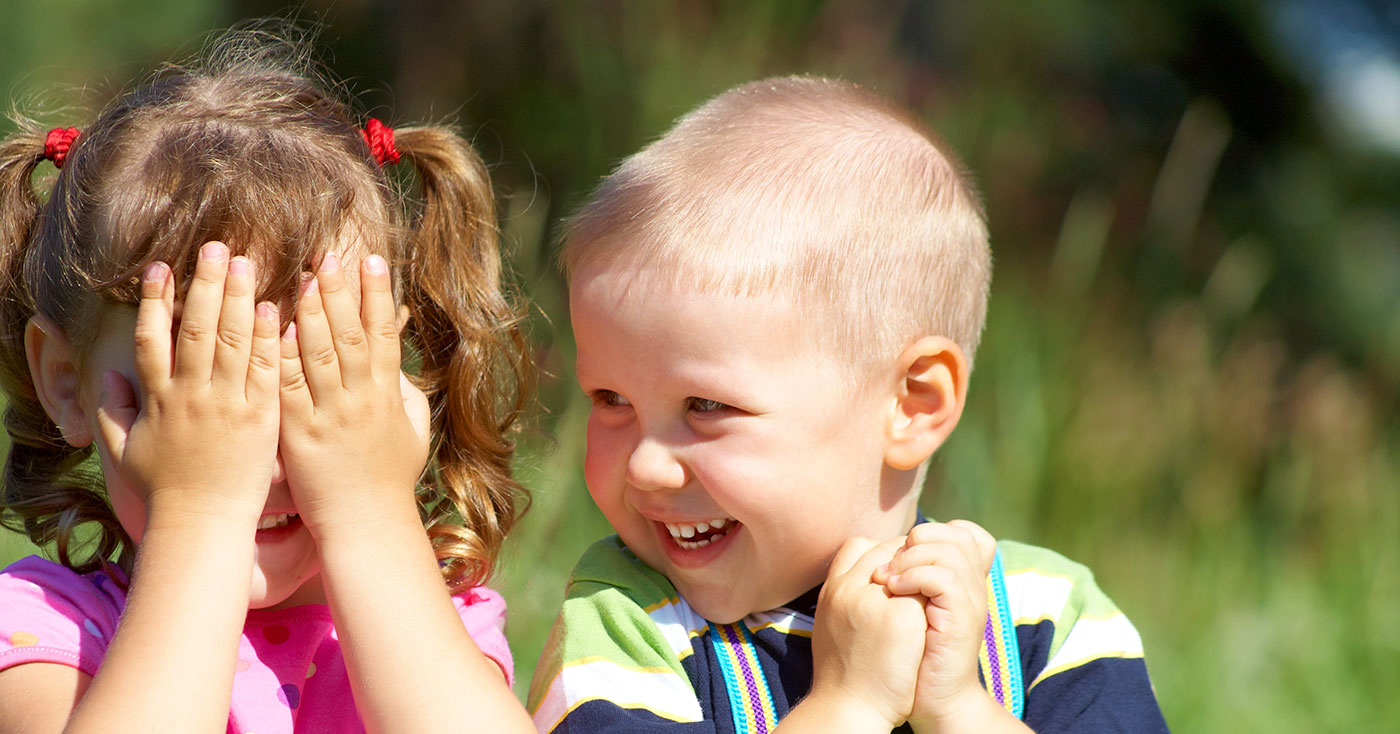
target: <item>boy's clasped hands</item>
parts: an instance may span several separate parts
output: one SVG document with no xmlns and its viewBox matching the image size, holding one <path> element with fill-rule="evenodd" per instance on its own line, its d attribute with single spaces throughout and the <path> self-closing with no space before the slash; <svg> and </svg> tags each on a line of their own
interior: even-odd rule
<svg viewBox="0 0 1400 734">
<path fill-rule="evenodd" d="M 429 454 L 427 399 L 401 373 L 397 316 L 387 264 L 379 254 L 366 255 L 359 263 L 359 299 L 353 292 L 337 252 L 326 251 L 315 274 L 304 272 L 295 318 L 281 335 L 278 303 L 254 303 L 257 281 L 253 260 L 230 256 L 227 245 L 214 241 L 203 245 L 177 319 L 175 278 L 166 263 L 154 262 L 144 270 L 135 327 L 134 384 L 114 369 L 105 373 L 98 421 L 109 477 L 121 477 L 128 488 L 142 488 L 149 523 L 195 515 L 241 521 L 251 532 L 267 507 L 298 515 L 319 544 L 331 533 L 357 533 L 383 518 L 418 520 L 412 490 Z M 274 497 L 280 487 L 291 496 Z"/>
<path fill-rule="evenodd" d="M 969 521 L 955 520 L 945 524 L 932 522 L 915 525 L 907 535 L 880 543 L 860 537 L 847 541 L 835 556 L 820 596 L 812 641 L 815 673 L 809 703 L 818 702 L 844 725 L 875 731 L 888 731 L 907 721 L 918 732 L 963 730 L 966 724 L 996 713 L 998 706 L 979 682 L 977 658 L 987 616 L 987 577 L 995 552 L 995 541 L 983 528 Z M 923 646 L 910 643 L 922 638 Z"/>
</svg>

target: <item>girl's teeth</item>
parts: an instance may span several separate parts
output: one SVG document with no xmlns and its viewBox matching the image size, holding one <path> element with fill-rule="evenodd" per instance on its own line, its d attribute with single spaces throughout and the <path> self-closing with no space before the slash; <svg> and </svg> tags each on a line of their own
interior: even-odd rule
<svg viewBox="0 0 1400 734">
<path fill-rule="evenodd" d="M 257 530 L 264 530 L 282 527 L 286 526 L 292 518 L 298 517 L 294 514 L 280 513 L 279 514 L 262 516 L 257 525 Z"/>
</svg>

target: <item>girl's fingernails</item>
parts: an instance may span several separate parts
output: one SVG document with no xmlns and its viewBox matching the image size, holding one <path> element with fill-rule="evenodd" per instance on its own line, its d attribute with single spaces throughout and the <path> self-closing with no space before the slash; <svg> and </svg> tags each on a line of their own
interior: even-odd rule
<svg viewBox="0 0 1400 734">
<path fill-rule="evenodd" d="M 314 274 L 305 271 L 302 275 L 302 281 L 300 285 L 300 290 L 303 295 L 308 294 L 316 290 L 317 282 Z"/>
<path fill-rule="evenodd" d="M 143 276 L 146 281 L 152 283 L 163 282 L 167 276 L 169 269 L 165 263 L 157 261 L 147 265 L 144 271 Z"/>
<path fill-rule="evenodd" d="M 282 338 L 286 341 L 296 341 L 296 326 L 295 322 L 289 322 Z"/>
<path fill-rule="evenodd" d="M 241 256 L 233 258 L 230 262 L 229 267 L 229 271 L 231 275 L 240 276 L 245 276 L 249 273 L 251 264 L 249 260 Z"/>
<path fill-rule="evenodd" d="M 324 273 L 328 273 L 333 272 L 339 269 L 340 263 L 338 255 L 332 251 L 328 251 L 323 254 L 319 270 Z"/>
<path fill-rule="evenodd" d="M 366 268 L 369 273 L 376 275 L 383 275 L 388 273 L 387 264 L 383 257 L 377 254 L 371 254 L 365 259 Z"/>
<path fill-rule="evenodd" d="M 227 247 L 223 243 L 217 242 L 209 242 L 202 246 L 200 251 L 200 255 L 202 259 L 210 261 L 219 261 L 225 259 L 228 253 Z"/>
<path fill-rule="evenodd" d="M 256 308 L 256 315 L 260 318 L 271 320 L 276 320 L 278 315 L 278 307 L 273 303 L 264 301 L 258 304 Z"/>
</svg>

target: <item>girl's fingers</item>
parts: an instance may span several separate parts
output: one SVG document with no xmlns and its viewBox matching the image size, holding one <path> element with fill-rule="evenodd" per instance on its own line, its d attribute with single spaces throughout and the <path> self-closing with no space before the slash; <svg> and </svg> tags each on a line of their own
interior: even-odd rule
<svg viewBox="0 0 1400 734">
<path fill-rule="evenodd" d="M 134 335 L 134 363 L 137 378 L 145 392 L 149 393 L 162 387 L 172 378 L 172 334 L 174 285 L 170 267 L 162 262 L 154 262 L 147 266 L 143 274 Z"/>
<path fill-rule="evenodd" d="M 423 440 L 425 444 L 430 440 L 431 432 L 431 410 L 427 399 L 423 392 L 414 385 L 404 373 L 399 371 L 400 391 L 403 405 L 410 422 L 419 438 Z"/>
<path fill-rule="evenodd" d="M 282 420 L 285 422 L 289 416 L 304 414 L 312 408 L 312 400 L 303 369 L 303 361 L 300 353 L 297 323 L 290 323 L 279 341 L 280 366 L 279 375 L 279 395 Z"/>
<path fill-rule="evenodd" d="M 323 256 L 317 273 L 318 287 L 332 342 L 340 367 L 340 381 L 347 387 L 353 388 L 371 380 L 370 355 L 360 317 L 360 310 L 346 280 L 338 253 L 328 250 Z"/>
<path fill-rule="evenodd" d="M 196 383 L 207 382 L 211 376 L 218 324 L 228 264 L 228 249 L 223 243 L 209 242 L 201 247 L 193 278 L 185 296 L 182 316 L 175 349 L 173 374 L 176 378 Z"/>
<path fill-rule="evenodd" d="M 371 254 L 361 261 L 361 318 L 368 341 L 372 369 L 375 377 L 380 378 L 400 372 L 402 360 L 396 309 L 392 291 L 392 284 L 386 261 L 380 255 Z"/>
<path fill-rule="evenodd" d="M 295 331 L 289 330 L 295 337 L 300 356 L 301 364 L 298 372 L 308 387 L 313 400 L 329 396 L 343 387 L 338 356 L 333 342 L 322 301 L 317 278 L 308 274 L 303 281 L 301 299 L 297 310 Z M 287 352 L 285 344 L 282 351 L 284 359 L 283 366 L 284 374 L 286 368 L 285 357 Z"/>
<path fill-rule="evenodd" d="M 254 326 L 254 285 L 253 262 L 241 256 L 229 260 L 217 330 L 217 340 L 214 357 L 213 378 L 231 383 L 242 388 L 248 376 Z"/>
<path fill-rule="evenodd" d="M 251 347 L 247 368 L 246 395 L 250 404 L 261 407 L 272 407 L 277 405 L 278 399 L 282 346 L 278 337 L 280 321 L 278 306 L 271 302 L 263 302 L 256 305 Z"/>
<path fill-rule="evenodd" d="M 135 391 L 123 375 L 115 370 L 108 370 L 103 375 L 103 389 L 97 413 L 98 432 L 101 443 L 113 461 L 119 465 L 124 454 L 126 439 L 139 413 Z"/>
</svg>

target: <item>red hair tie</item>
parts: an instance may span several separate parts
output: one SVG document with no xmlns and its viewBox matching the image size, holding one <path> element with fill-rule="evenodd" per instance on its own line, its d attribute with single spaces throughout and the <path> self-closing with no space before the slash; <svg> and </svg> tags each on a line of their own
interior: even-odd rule
<svg viewBox="0 0 1400 734">
<path fill-rule="evenodd" d="M 400 154 L 395 147 L 393 130 L 379 120 L 371 117 L 361 132 L 375 160 L 380 165 L 399 163 Z"/>
<path fill-rule="evenodd" d="M 52 161 L 57 169 L 62 167 L 69 151 L 80 135 L 80 131 L 75 127 L 51 129 L 47 134 L 44 147 L 44 157 Z"/>
</svg>

